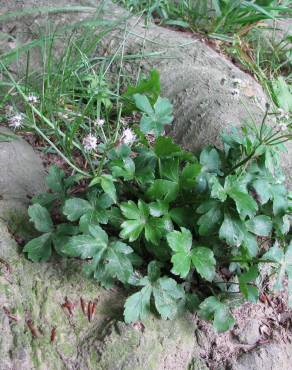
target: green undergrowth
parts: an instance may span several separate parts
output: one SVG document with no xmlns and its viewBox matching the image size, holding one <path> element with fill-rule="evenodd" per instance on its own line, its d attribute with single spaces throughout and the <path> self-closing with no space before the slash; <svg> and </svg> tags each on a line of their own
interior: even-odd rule
<svg viewBox="0 0 292 370">
<path fill-rule="evenodd" d="M 235 129 L 222 134 L 223 150 L 210 146 L 206 147 L 196 156 L 172 142 L 171 138 L 162 136 L 164 126 L 172 123 L 172 106 L 168 99 L 159 97 L 159 81 L 157 72 L 153 71 L 150 80 L 143 80 L 135 87 L 130 88 L 125 95 L 125 112 L 134 111 L 139 113 L 139 124 L 132 124 L 131 134 L 103 140 L 86 155 L 92 157 L 92 168 L 85 173 L 78 172 L 67 178 L 64 171 L 55 166 L 51 168 L 46 180 L 50 192 L 36 196 L 28 211 L 30 219 L 40 235 L 27 243 L 24 250 L 30 260 L 37 262 L 49 260 L 53 252 L 67 258 L 79 258 L 84 260 L 84 273 L 107 289 L 116 283 L 123 284 L 130 294 L 125 303 L 124 319 L 128 323 L 146 319 L 151 311 L 157 312 L 165 319 L 171 319 L 186 309 L 197 311 L 203 318 L 212 320 L 217 331 L 225 331 L 235 323 L 229 308 L 245 300 L 257 302 L 259 295 L 257 283 L 261 264 L 270 263 L 278 276 L 276 287 L 280 290 L 286 271 L 290 280 L 292 270 L 291 257 L 292 249 L 290 229 L 291 197 L 284 185 L 285 179 L 279 168 L 279 154 L 284 150 L 283 143 L 291 138 L 288 123 L 285 131 L 265 125 L 269 110 L 260 125 L 250 124 L 239 131 Z M 229 270 L 229 278 L 221 273 L 222 269 Z M 97 151 L 101 156 L 99 160 L 93 160 Z M 124 118 L 122 110 L 118 119 Z"/>
</svg>

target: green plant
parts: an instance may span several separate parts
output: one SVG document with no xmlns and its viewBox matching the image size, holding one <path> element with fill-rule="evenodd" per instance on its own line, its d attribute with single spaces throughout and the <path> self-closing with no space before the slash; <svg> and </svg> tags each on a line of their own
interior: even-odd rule
<svg viewBox="0 0 292 370">
<path fill-rule="evenodd" d="M 97 161 L 92 161 L 93 171 L 86 176 L 82 174 L 65 179 L 65 172 L 55 167 L 50 168 L 47 183 L 52 192 L 36 197 L 28 211 L 30 218 L 41 235 L 25 244 L 24 251 L 32 261 L 47 261 L 54 251 L 63 257 L 72 257 L 84 260 L 84 272 L 107 289 L 119 281 L 131 294 L 125 302 L 124 318 L 127 323 L 147 318 L 150 312 L 157 312 L 165 319 L 171 319 L 187 308 L 198 311 L 203 318 L 212 320 L 217 331 L 225 331 L 235 324 L 230 309 L 234 304 L 234 295 L 255 302 L 260 294 L 257 283 L 261 264 L 268 263 L 275 267 L 279 274 L 277 289 L 287 271 L 290 285 L 292 277 L 290 256 L 292 246 L 290 230 L 291 210 L 291 197 L 284 185 L 284 177 L 279 169 L 279 154 L 284 142 L 291 139 L 290 126 L 274 129 L 266 125 L 267 111 L 261 125 L 250 124 L 239 131 L 235 129 L 222 134 L 223 150 L 208 146 L 199 153 L 198 157 L 172 142 L 171 138 L 161 136 L 165 124 L 170 124 L 172 120 L 172 107 L 169 101 L 153 93 L 161 88 L 152 74 L 152 83 L 142 80 L 135 91 L 126 93 L 124 104 L 127 112 L 133 109 L 140 113 L 139 125 L 132 123 L 135 133 L 129 127 L 118 136 L 112 135 L 102 140 L 88 155 L 94 157 L 96 152 L 100 154 Z M 77 193 L 73 190 L 81 179 L 88 185 Z M 229 271 L 229 278 L 221 274 L 222 267 Z"/>
</svg>

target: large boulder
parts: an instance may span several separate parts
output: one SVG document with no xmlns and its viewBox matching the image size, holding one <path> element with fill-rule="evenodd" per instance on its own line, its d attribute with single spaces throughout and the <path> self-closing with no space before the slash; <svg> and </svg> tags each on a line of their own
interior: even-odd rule
<svg viewBox="0 0 292 370">
<path fill-rule="evenodd" d="M 3 140 L 7 137 L 7 141 L 3 141 L 0 144 L 0 217 L 8 220 L 17 210 L 17 214 L 26 209 L 34 195 L 46 190 L 44 180 L 45 172 L 40 159 L 35 153 L 31 146 L 24 140 L 19 137 L 11 142 L 9 138 L 12 132 L 4 128 L 0 128 L 0 132 L 3 136 Z"/>
<path fill-rule="evenodd" d="M 196 326 L 191 317 L 180 318 L 172 322 L 163 321 L 153 317 L 142 327 L 126 326 L 122 321 L 123 291 L 104 291 L 94 282 L 82 276 L 80 261 L 55 260 L 41 264 L 32 263 L 18 252 L 18 246 L 8 233 L 5 225 L 0 223 L 0 327 L 1 331 L 0 342 L 1 361 L 0 370 L 65 369 L 138 370 L 142 369 L 157 370 L 168 369 L 185 370 L 195 359 L 197 366 L 193 369 L 206 369 L 197 352 L 194 333 Z M 91 321 L 83 313 L 80 302 L 81 297 L 86 304 L 90 301 L 97 303 L 96 312 Z M 72 303 L 72 314 L 65 306 Z"/>
</svg>

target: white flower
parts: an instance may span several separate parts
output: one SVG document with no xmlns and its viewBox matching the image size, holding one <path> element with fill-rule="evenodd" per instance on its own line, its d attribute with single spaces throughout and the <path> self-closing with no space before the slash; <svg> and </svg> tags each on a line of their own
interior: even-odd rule
<svg viewBox="0 0 292 370">
<path fill-rule="evenodd" d="M 102 127 L 104 125 L 105 121 L 104 119 L 97 119 L 94 123 L 95 127 L 96 126 Z"/>
<path fill-rule="evenodd" d="M 37 96 L 30 94 L 27 98 L 29 103 L 35 104 L 38 103 L 39 100 Z"/>
<path fill-rule="evenodd" d="M 20 129 L 18 128 L 22 127 L 23 123 L 23 115 L 19 113 L 9 118 L 9 127 L 13 128 L 14 129 Z"/>
<path fill-rule="evenodd" d="M 233 78 L 232 81 L 232 82 L 235 86 L 239 86 L 243 84 L 242 83 L 243 81 L 241 79 L 237 78 Z"/>
<path fill-rule="evenodd" d="M 233 99 L 238 100 L 240 95 L 240 90 L 235 88 L 236 89 L 233 89 L 230 91 L 233 98 Z"/>
<path fill-rule="evenodd" d="M 289 113 L 284 110 L 281 108 L 279 108 L 278 111 L 278 117 L 279 119 L 283 119 L 288 120 L 289 118 Z"/>
<path fill-rule="evenodd" d="M 277 126 L 277 127 L 279 130 L 280 131 L 286 131 L 288 128 L 287 124 L 283 123 L 285 122 L 280 122 Z"/>
<path fill-rule="evenodd" d="M 97 138 L 91 134 L 88 134 L 85 138 L 84 136 L 83 143 L 84 149 L 87 151 L 91 151 L 96 149 L 97 145 Z"/>
<path fill-rule="evenodd" d="M 128 144 L 130 145 L 135 141 L 136 137 L 136 136 L 130 128 L 128 128 L 124 130 L 122 134 L 122 140 L 124 144 Z"/>
</svg>

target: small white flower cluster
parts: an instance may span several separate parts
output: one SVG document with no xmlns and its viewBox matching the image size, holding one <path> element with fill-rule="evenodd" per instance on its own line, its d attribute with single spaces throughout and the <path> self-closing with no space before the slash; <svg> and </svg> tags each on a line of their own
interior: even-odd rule
<svg viewBox="0 0 292 370">
<path fill-rule="evenodd" d="M 94 121 L 94 126 L 102 127 L 104 125 L 105 121 L 104 119 L 98 119 Z"/>
<path fill-rule="evenodd" d="M 15 130 L 21 128 L 23 125 L 23 121 L 24 119 L 23 114 L 17 113 L 9 118 L 9 127 L 13 128 Z"/>
<path fill-rule="evenodd" d="M 124 130 L 122 134 L 121 139 L 124 144 L 131 145 L 136 140 L 136 136 L 130 128 L 128 128 Z"/>
<path fill-rule="evenodd" d="M 85 150 L 85 151 L 89 151 L 88 152 L 96 149 L 97 145 L 97 139 L 94 135 L 90 134 L 86 135 L 88 136 L 85 136 L 82 143 Z"/>
<path fill-rule="evenodd" d="M 284 120 L 288 120 L 290 118 L 290 114 L 283 109 L 281 108 L 279 108 L 278 111 L 278 118 L 279 120 L 283 119 Z"/>
<path fill-rule="evenodd" d="M 29 103 L 33 104 L 37 104 L 39 101 L 38 97 L 32 94 L 29 94 L 27 98 Z"/>
<path fill-rule="evenodd" d="M 282 122 L 281 121 L 278 125 L 277 123 L 277 129 L 282 132 L 287 130 L 288 129 L 288 125 L 286 123 Z"/>
</svg>

